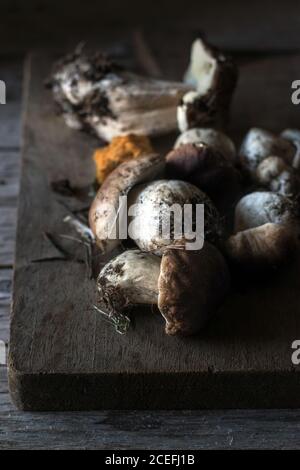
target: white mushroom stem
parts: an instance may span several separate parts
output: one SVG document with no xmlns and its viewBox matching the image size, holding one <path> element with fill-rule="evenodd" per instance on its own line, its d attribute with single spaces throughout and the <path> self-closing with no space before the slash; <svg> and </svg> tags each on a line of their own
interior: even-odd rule
<svg viewBox="0 0 300 470">
<path fill-rule="evenodd" d="M 189 67 L 184 76 L 184 81 L 188 84 L 197 89 L 198 93 L 202 95 L 206 94 L 210 89 L 214 80 L 218 65 L 217 60 L 209 49 L 201 39 L 196 39 L 192 45 L 191 50 L 191 55 Z"/>
<path fill-rule="evenodd" d="M 129 305 L 142 304 L 157 304 L 158 300 L 158 280 L 160 271 L 161 259 L 150 253 L 144 253 L 138 250 L 128 250 L 107 263 L 101 271 L 98 278 L 97 285 L 102 296 L 108 307 L 111 307 L 116 310 L 121 310 Z"/>
<path fill-rule="evenodd" d="M 176 109 L 182 97 L 191 87 L 183 83 L 160 80 L 140 76 L 122 69 L 115 64 L 100 56 L 90 57 L 84 55 L 80 50 L 71 56 L 64 59 L 57 67 L 52 79 L 52 88 L 55 100 L 59 105 L 66 122 L 71 127 L 78 129 L 87 127 L 102 139 L 109 141 L 116 136 L 131 133 L 146 135 L 157 135 L 167 133 L 176 129 Z"/>
<path fill-rule="evenodd" d="M 177 116 L 178 126 L 181 132 L 191 128 L 213 126 L 221 127 L 228 123 L 229 109 L 232 95 L 236 85 L 237 79 L 237 69 L 231 59 L 215 48 L 211 46 L 199 38 L 194 41 L 191 50 L 191 56 L 189 66 L 184 78 L 185 82 L 194 88 L 189 91 L 183 96 L 177 109 Z"/>
</svg>

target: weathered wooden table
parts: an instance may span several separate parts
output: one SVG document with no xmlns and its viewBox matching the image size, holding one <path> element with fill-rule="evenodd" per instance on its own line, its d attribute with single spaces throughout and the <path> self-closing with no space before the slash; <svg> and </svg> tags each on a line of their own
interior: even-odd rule
<svg viewBox="0 0 300 470">
<path fill-rule="evenodd" d="M 300 410 L 251 410 L 151 412 L 119 412 L 115 411 L 62 413 L 23 413 L 15 410 L 11 404 L 8 392 L 5 366 L 0 366 L 0 449 L 61 449 L 66 448 L 111 449 L 207 449 L 300 448 Z M 20 142 L 21 93 L 23 53 L 6 54 L 0 55 L 0 79 L 5 80 L 8 86 L 7 104 L 0 107 L 0 339 L 8 343 L 9 316 L 11 292 L 11 278 L 13 265 L 16 212 L 18 189 Z M 260 24 L 259 32 L 251 37 L 250 30 L 255 24 L 256 13 L 255 7 L 247 22 L 247 34 L 243 35 L 244 30 L 237 24 L 241 40 L 237 43 L 233 33 L 222 34 L 218 28 L 219 20 L 214 24 L 210 16 L 203 17 L 204 27 L 211 28 L 213 38 L 220 42 L 224 39 L 224 45 L 239 54 L 241 49 L 248 50 L 250 61 L 257 60 L 258 65 L 267 60 L 274 64 L 281 59 L 283 65 L 292 57 L 295 73 L 295 79 L 299 79 L 300 47 L 297 34 L 300 17 L 297 13 L 290 15 L 291 23 L 280 24 L 280 15 L 275 13 L 275 30 L 278 34 L 271 35 L 272 29 Z M 162 67 L 166 66 L 171 73 L 172 56 L 177 45 L 170 40 L 164 58 L 162 52 L 159 62 Z M 159 55 L 161 40 L 160 36 L 154 33 L 151 45 Z M 280 117 L 284 111 L 278 106 L 278 130 L 281 126 Z M 28 44 L 24 43 L 24 50 L 35 42 L 29 35 Z M 189 40 L 188 36 L 181 36 L 183 44 L 187 44 Z M 296 113 L 291 119 L 296 127 Z M 175 29 L 169 33 L 175 37 L 177 33 Z M 266 93 L 268 93 L 268 77 L 266 77 Z M 253 115 L 253 122 L 249 122 L 248 126 L 256 124 Z M 278 51 L 286 56 L 278 56 Z M 265 19 L 268 10 L 264 9 Z M 241 129 L 247 124 L 242 122 Z M 284 80 L 284 69 L 282 75 Z M 255 87 L 255 76 L 253 82 Z"/>
</svg>

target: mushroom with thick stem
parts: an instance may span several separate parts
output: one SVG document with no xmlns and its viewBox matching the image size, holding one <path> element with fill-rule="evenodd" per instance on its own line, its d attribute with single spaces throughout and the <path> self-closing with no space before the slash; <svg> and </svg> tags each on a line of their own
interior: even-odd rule
<svg viewBox="0 0 300 470">
<path fill-rule="evenodd" d="M 166 177 L 172 179 L 180 179 L 192 183 L 207 194 L 217 206 L 226 206 L 236 200 L 239 195 L 241 188 L 241 177 L 237 169 L 218 150 L 204 143 L 198 143 L 181 145 L 167 154 L 166 159 Z"/>
<path fill-rule="evenodd" d="M 295 230 L 299 230 L 298 211 L 298 205 L 282 195 L 276 193 L 263 191 L 251 193 L 243 197 L 238 203 L 235 209 L 235 232 L 238 232 L 263 225 L 269 222 L 277 224 L 290 224 Z"/>
<path fill-rule="evenodd" d="M 220 216 L 214 205 L 207 195 L 195 186 L 185 181 L 173 180 L 157 180 L 152 182 L 135 186 L 129 195 L 129 205 L 132 210 L 130 214 L 132 217 L 129 228 L 129 235 L 141 250 L 153 252 L 160 255 L 164 250 L 172 245 L 185 246 L 192 245 L 192 249 L 201 248 L 203 244 L 204 236 L 209 240 L 215 242 L 223 236 L 223 228 Z"/>
<path fill-rule="evenodd" d="M 180 134 L 175 143 L 174 148 L 176 149 L 182 145 L 189 144 L 194 144 L 203 143 L 209 146 L 216 151 L 220 153 L 230 162 L 234 165 L 236 158 L 236 150 L 235 145 L 231 139 L 224 133 L 218 130 L 211 128 L 193 128 L 186 131 Z"/>
<path fill-rule="evenodd" d="M 68 126 L 78 129 L 88 129 L 104 140 L 109 141 L 114 137 L 131 133 L 149 136 L 163 134 L 176 130 L 177 126 L 176 115 L 176 110 L 181 98 L 191 88 L 188 84 L 143 77 L 125 70 L 102 55 L 86 56 L 80 48 L 60 61 L 56 66 L 50 83 L 55 101 L 59 106 Z"/>
<path fill-rule="evenodd" d="M 282 225 L 271 223 L 265 223 L 267 224 L 241 231 L 236 234 L 231 236 L 225 243 L 225 252 L 230 262 L 236 267 L 248 272 L 261 272 L 272 269 L 277 268 L 290 260 L 292 254 L 296 251 L 297 243 L 295 234 L 291 227 L 287 225 Z"/>
<path fill-rule="evenodd" d="M 123 209 L 120 204 L 120 196 L 127 196 L 130 190 L 137 184 L 152 180 L 162 175 L 164 170 L 165 162 L 159 155 L 154 154 L 142 156 L 137 159 L 126 161 L 118 166 L 106 179 L 98 191 L 89 211 L 89 223 L 97 244 L 104 253 L 108 253 L 118 246 L 120 242 L 120 238 L 117 233 L 121 217 L 124 216 Z"/>
<path fill-rule="evenodd" d="M 222 128 L 228 121 L 229 111 L 232 95 L 236 85 L 238 73 L 236 67 L 230 58 L 215 48 L 208 45 L 203 39 L 197 38 L 192 45 L 190 64 L 184 78 L 186 83 L 197 89 L 188 92 L 184 95 L 177 109 L 177 114 L 178 126 L 181 132 L 185 131 L 190 128 L 216 126 Z"/>
<path fill-rule="evenodd" d="M 255 177 L 255 173 L 258 166 L 265 158 L 275 155 L 281 158 L 291 165 L 295 155 L 296 150 L 294 145 L 286 139 L 277 136 L 266 130 L 258 128 L 252 128 L 247 133 L 241 145 L 240 152 L 239 152 L 241 164 L 251 175 Z"/>
<path fill-rule="evenodd" d="M 170 249 L 164 252 L 162 259 L 150 253 L 143 253 L 138 250 L 128 250 L 112 260 L 101 270 L 97 282 L 100 293 L 107 309 L 121 312 L 131 305 L 146 304 L 157 305 L 166 322 L 165 330 L 168 335 L 192 335 L 198 333 L 215 313 L 220 306 L 230 286 L 230 277 L 226 262 L 218 250 L 206 241 L 201 251 L 188 251 L 176 249 Z"/>
</svg>

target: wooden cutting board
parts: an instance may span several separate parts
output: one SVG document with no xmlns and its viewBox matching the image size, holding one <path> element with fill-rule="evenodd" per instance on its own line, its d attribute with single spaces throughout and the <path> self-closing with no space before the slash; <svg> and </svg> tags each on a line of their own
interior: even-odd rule
<svg viewBox="0 0 300 470">
<path fill-rule="evenodd" d="M 300 366 L 294 366 L 291 361 L 293 340 L 300 339 L 300 294 L 299 261 L 295 259 L 294 265 L 273 279 L 252 285 L 245 279 L 233 285 L 232 291 L 216 319 L 200 336 L 183 339 L 165 336 L 163 322 L 159 314 L 146 309 L 133 311 L 134 324 L 127 334 L 121 336 L 92 308 L 95 301 L 95 282 L 89 279 L 86 265 L 71 259 L 67 260 L 58 259 L 60 255 L 44 234 L 65 232 L 65 225 L 62 221 L 68 211 L 51 189 L 51 183 L 67 177 L 74 186 L 86 186 L 93 180 L 94 172 L 91 154 L 98 142 L 90 136 L 68 129 L 60 117 L 54 114 L 51 93 L 44 88 L 44 80 L 50 72 L 52 59 L 41 55 L 32 57 L 26 64 L 23 157 L 19 206 L 9 362 L 9 377 L 11 396 L 18 408 L 27 410 L 158 409 L 245 407 L 300 407 Z M 251 126 L 264 126 L 276 131 L 286 127 L 299 127 L 300 110 L 290 102 L 290 82 L 296 78 L 300 56 L 277 57 L 247 61 L 241 67 L 241 78 L 234 102 L 232 135 L 237 139 Z"/>
</svg>

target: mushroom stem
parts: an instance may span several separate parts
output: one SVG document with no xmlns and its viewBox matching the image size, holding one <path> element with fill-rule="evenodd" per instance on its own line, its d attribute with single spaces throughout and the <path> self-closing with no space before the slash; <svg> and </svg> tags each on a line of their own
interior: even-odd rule
<svg viewBox="0 0 300 470">
<path fill-rule="evenodd" d="M 160 270 L 161 259 L 150 253 L 144 253 L 138 250 L 128 250 L 115 258 L 105 265 L 99 275 L 97 282 L 98 288 L 106 305 L 115 310 L 121 310 L 130 305 L 141 304 L 157 304 L 158 300 L 158 281 Z"/>
<path fill-rule="evenodd" d="M 70 127 L 77 129 L 88 129 L 101 138 L 108 141 L 117 136 L 133 133 L 150 136 L 164 134 L 175 130 L 177 125 L 176 118 L 176 110 L 181 98 L 191 87 L 187 84 L 139 76 L 126 70 L 99 54 L 92 57 L 84 54 L 80 49 L 69 55 L 59 62 L 49 84 L 52 88 L 54 99 L 59 106 L 66 123 Z"/>
</svg>

